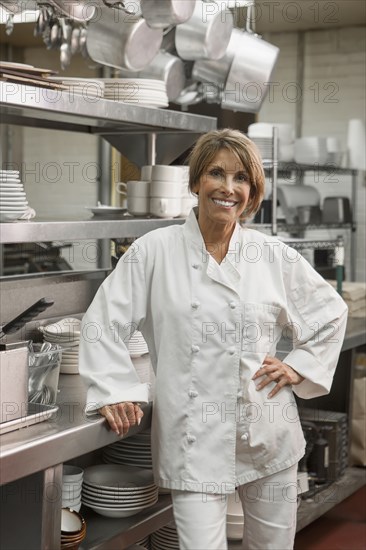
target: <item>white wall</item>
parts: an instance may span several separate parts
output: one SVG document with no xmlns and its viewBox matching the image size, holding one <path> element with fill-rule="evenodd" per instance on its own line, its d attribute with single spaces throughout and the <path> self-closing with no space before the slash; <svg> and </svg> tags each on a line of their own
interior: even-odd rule
<svg viewBox="0 0 366 550">
<path fill-rule="evenodd" d="M 366 119 L 365 77 L 366 73 L 366 34 L 364 26 L 336 29 L 309 31 L 304 34 L 304 79 L 298 101 L 293 101 L 296 81 L 299 46 L 299 35 L 295 33 L 267 34 L 264 38 L 280 47 L 280 55 L 272 80 L 280 85 L 273 87 L 272 96 L 267 96 L 257 120 L 263 121 L 292 123 L 296 129 L 296 108 L 300 106 L 302 119 L 301 136 L 335 136 L 341 139 L 343 147 L 346 150 L 348 121 L 353 118 Z M 365 173 L 361 172 L 359 176 L 357 187 L 357 207 L 354 216 L 357 221 L 357 245 L 356 280 L 366 281 L 365 256 L 366 200 Z M 322 175 L 319 179 L 315 179 L 314 174 L 307 174 L 306 183 L 317 187 L 322 196 L 351 196 L 351 180 L 350 176 Z M 334 238 L 342 233 L 346 242 L 348 257 L 349 253 L 350 232 L 337 230 L 329 231 L 309 231 L 307 236 L 322 239 Z M 347 163 L 346 156 L 343 161 Z"/>
<path fill-rule="evenodd" d="M 98 138 L 87 134 L 35 128 L 23 128 L 23 157 L 22 174 L 29 203 L 36 210 L 38 219 L 66 220 L 71 219 L 90 219 L 91 213 L 84 207 L 96 205 L 97 197 L 97 177 L 98 173 L 97 156 Z M 96 69 L 90 69 L 84 58 L 80 56 L 73 57 L 71 66 L 67 72 L 60 69 L 58 52 L 49 51 L 44 48 L 29 48 L 24 51 L 25 56 L 24 62 L 40 67 L 51 68 L 59 71 L 59 75 L 86 77 L 93 78 Z M 77 241 L 72 252 L 67 248 L 63 254 L 74 270 L 83 269 L 94 269 L 96 265 L 96 246 L 95 241 L 84 241 Z"/>
</svg>

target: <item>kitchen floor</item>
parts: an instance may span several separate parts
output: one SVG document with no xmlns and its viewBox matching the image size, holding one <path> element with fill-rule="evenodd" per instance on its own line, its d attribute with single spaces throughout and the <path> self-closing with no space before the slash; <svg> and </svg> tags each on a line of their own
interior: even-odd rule
<svg viewBox="0 0 366 550">
<path fill-rule="evenodd" d="M 311 524 L 297 533 L 295 540 L 294 550 L 366 550 L 366 485 Z M 229 550 L 240 550 L 240 542 L 229 542 Z"/>
</svg>

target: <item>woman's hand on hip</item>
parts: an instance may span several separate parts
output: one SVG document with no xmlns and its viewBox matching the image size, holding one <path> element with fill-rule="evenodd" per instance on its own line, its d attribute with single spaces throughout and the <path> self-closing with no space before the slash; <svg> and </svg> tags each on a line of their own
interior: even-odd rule
<svg viewBox="0 0 366 550">
<path fill-rule="evenodd" d="M 262 366 L 255 374 L 252 379 L 257 380 L 258 378 L 265 377 L 256 386 L 257 391 L 262 389 L 272 382 L 276 382 L 276 384 L 267 397 L 270 398 L 277 394 L 284 386 L 300 384 L 304 379 L 300 374 L 296 372 L 293 368 L 274 357 L 267 355 L 263 362 Z"/>
<path fill-rule="evenodd" d="M 125 435 L 131 426 L 139 425 L 144 414 L 138 404 L 130 402 L 122 402 L 116 404 L 106 405 L 99 409 L 98 412 L 105 417 L 113 431 L 119 435 Z"/>
</svg>

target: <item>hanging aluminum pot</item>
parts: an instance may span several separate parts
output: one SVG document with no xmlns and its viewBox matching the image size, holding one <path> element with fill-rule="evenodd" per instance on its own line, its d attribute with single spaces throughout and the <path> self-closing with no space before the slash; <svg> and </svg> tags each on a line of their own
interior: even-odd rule
<svg viewBox="0 0 366 550">
<path fill-rule="evenodd" d="M 196 0 L 141 0 L 141 12 L 148 25 L 153 28 L 165 28 L 171 25 L 178 25 L 187 21 L 192 15 L 196 4 Z"/>
<path fill-rule="evenodd" d="M 175 100 L 186 86 L 186 79 L 184 62 L 178 57 L 164 51 L 159 51 L 148 67 L 139 72 L 121 71 L 121 77 L 140 78 L 144 78 L 160 80 L 165 82 L 168 98 L 170 102 Z"/>
<path fill-rule="evenodd" d="M 99 64 L 132 71 L 140 71 L 149 65 L 159 50 L 163 39 L 163 30 L 150 28 L 143 18 L 132 15 L 127 15 L 122 11 L 117 9 L 105 7 L 101 9 L 99 18 L 89 23 L 86 42 L 87 51 L 90 58 Z"/>
<path fill-rule="evenodd" d="M 225 3 L 223 6 L 219 0 L 207 1 L 197 0 L 195 8 L 192 16 L 186 23 L 176 26 L 175 42 L 176 50 L 181 58 L 186 60 L 209 59 L 219 59 L 225 54 L 230 38 L 234 23 L 231 11 L 227 9 Z"/>
<path fill-rule="evenodd" d="M 219 88 L 224 89 L 232 61 L 240 46 L 243 32 L 235 27 L 232 32 L 228 46 L 224 56 L 217 60 L 198 60 L 194 62 L 192 73 L 192 79 L 198 82 L 202 82 L 210 84 Z"/>
<path fill-rule="evenodd" d="M 278 58 L 279 48 L 263 40 L 250 29 L 251 11 L 251 6 L 248 9 L 246 33 L 243 31 L 240 42 L 240 46 L 233 59 L 222 96 L 221 107 L 229 110 L 256 113 L 259 111 L 268 91 L 274 67 Z"/>
</svg>

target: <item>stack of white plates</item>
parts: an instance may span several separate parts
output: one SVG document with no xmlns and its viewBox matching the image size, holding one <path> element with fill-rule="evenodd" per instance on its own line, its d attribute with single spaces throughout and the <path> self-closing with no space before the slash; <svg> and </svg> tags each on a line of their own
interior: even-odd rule
<svg viewBox="0 0 366 550">
<path fill-rule="evenodd" d="M 137 544 L 128 549 L 129 550 L 137 550 L 138 548 L 150 550 L 150 538 L 151 537 L 147 536 L 145 537 L 136 543 Z"/>
<path fill-rule="evenodd" d="M 158 487 L 154 484 L 152 472 L 150 470 L 142 469 L 136 467 L 124 466 L 113 464 L 105 464 L 89 467 L 84 472 L 84 478 L 82 492 L 82 503 L 101 515 L 108 517 L 118 518 L 131 516 L 151 506 L 157 502 L 158 498 Z"/>
<path fill-rule="evenodd" d="M 149 430 L 118 441 L 108 446 L 103 449 L 102 457 L 105 462 L 108 463 L 132 466 L 137 466 L 142 468 L 152 470 L 151 441 L 151 432 Z"/>
<path fill-rule="evenodd" d="M 129 341 L 128 346 L 129 352 L 131 357 L 139 357 L 143 355 L 144 354 L 148 353 L 148 349 L 147 344 L 141 332 L 137 331 L 135 331 Z"/>
<path fill-rule="evenodd" d="M 172 522 L 151 534 L 151 550 L 179 550 L 179 542 L 176 527 L 174 522 Z"/>
<path fill-rule="evenodd" d="M 141 106 L 156 107 L 167 107 L 169 103 L 166 89 L 166 85 L 164 81 L 151 79 L 127 78 L 116 78 L 112 79 L 102 79 L 104 83 L 104 98 L 107 99 Z"/>
<path fill-rule="evenodd" d="M 61 83 L 69 89 L 65 92 L 70 94 L 70 96 L 74 94 L 83 96 L 86 100 L 90 100 L 94 103 L 96 99 L 102 99 L 104 95 L 104 82 L 100 79 L 77 78 L 73 77 L 53 77 L 48 80 L 53 80 L 57 81 Z"/>
<path fill-rule="evenodd" d="M 26 214 L 27 210 L 29 209 L 25 191 L 19 176 L 19 171 L 13 170 L 0 170 L 0 222 L 12 222 Z"/>
<path fill-rule="evenodd" d="M 45 341 L 57 344 L 63 348 L 60 370 L 60 373 L 67 374 L 78 374 L 78 359 L 80 336 L 81 321 L 78 318 L 68 317 L 44 327 L 40 327 Z"/>
</svg>

